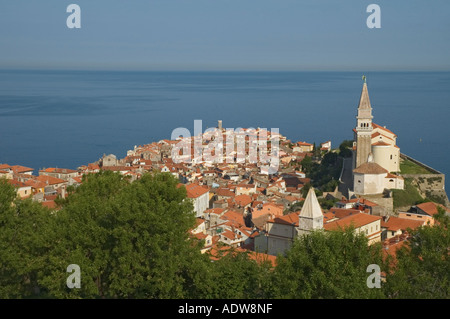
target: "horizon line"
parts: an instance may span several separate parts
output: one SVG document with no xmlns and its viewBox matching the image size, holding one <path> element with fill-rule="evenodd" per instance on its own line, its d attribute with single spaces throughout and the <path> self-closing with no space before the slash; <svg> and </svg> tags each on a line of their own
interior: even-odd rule
<svg viewBox="0 0 450 319">
<path fill-rule="evenodd" d="M 286 73 L 291 72 L 346 72 L 350 73 L 361 72 L 394 72 L 398 73 L 423 72 L 423 73 L 430 72 L 450 72 L 450 69 L 405 69 L 335 69 L 280 69 L 243 69 L 245 68 L 239 69 L 234 68 L 224 69 L 220 68 L 216 69 L 204 69 L 200 68 L 196 69 L 174 69 L 170 68 L 164 69 L 151 69 L 145 68 L 141 69 L 131 68 L 50 68 L 8 68 L 0 67 L 0 72 L 9 71 L 39 71 L 74 72 L 175 72 L 202 72 L 206 73 L 211 72 L 231 72 L 282 72 Z"/>
</svg>

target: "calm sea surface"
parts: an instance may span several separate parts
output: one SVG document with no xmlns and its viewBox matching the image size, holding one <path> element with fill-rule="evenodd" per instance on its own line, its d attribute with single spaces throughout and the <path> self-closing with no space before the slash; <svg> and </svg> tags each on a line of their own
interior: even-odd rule
<svg viewBox="0 0 450 319">
<path fill-rule="evenodd" d="M 224 128 L 253 127 L 279 128 L 281 133 L 294 141 L 302 140 L 316 144 L 329 140 L 335 148 L 345 139 L 352 139 L 356 113 L 362 85 L 361 72 L 168 72 L 0 71 L 0 163 L 17 164 L 39 169 L 47 167 L 74 168 L 97 160 L 105 153 L 125 157 L 126 151 L 140 145 L 171 137 L 172 130 L 183 126 L 193 132 L 194 119 L 203 119 L 203 129 L 217 125 L 217 120 L 222 119 Z M 375 123 L 386 126 L 398 135 L 397 143 L 403 152 L 419 160 L 450 176 L 450 72 L 366 72 Z"/>
</svg>

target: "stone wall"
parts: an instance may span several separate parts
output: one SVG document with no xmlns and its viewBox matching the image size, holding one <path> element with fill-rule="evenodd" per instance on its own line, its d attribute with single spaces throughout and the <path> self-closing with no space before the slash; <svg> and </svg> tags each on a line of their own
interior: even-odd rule
<svg viewBox="0 0 450 319">
<path fill-rule="evenodd" d="M 430 174 L 400 174 L 404 178 L 411 178 L 413 181 L 413 185 L 417 187 L 421 196 L 429 198 L 435 202 L 439 202 L 443 204 L 448 207 L 450 207 L 450 203 L 447 195 L 445 189 L 445 174 L 442 173 L 432 168 L 427 165 L 404 154 L 401 154 L 401 157 L 410 160 L 418 165 L 423 167 L 430 171 Z"/>
</svg>

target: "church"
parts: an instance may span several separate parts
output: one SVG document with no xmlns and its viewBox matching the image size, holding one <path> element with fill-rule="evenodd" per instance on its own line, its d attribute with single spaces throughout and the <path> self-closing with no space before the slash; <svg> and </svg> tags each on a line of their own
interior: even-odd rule
<svg viewBox="0 0 450 319">
<path fill-rule="evenodd" d="M 385 127 L 372 122 L 373 117 L 372 112 L 372 108 L 369 97 L 368 89 L 365 76 L 356 118 L 356 128 L 353 129 L 354 133 L 353 156 L 353 186 L 355 195 L 372 195 L 381 194 L 386 189 L 404 189 L 404 181 L 402 177 L 397 175 L 400 171 L 400 149 L 396 144 L 397 135 Z"/>
</svg>

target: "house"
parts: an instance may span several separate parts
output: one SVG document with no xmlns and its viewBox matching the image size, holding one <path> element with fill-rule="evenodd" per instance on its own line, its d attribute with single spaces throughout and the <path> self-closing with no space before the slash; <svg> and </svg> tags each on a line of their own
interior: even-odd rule
<svg viewBox="0 0 450 319">
<path fill-rule="evenodd" d="M 200 217 L 203 216 L 204 211 L 208 209 L 209 207 L 209 190 L 207 187 L 192 183 L 193 184 L 189 184 L 185 185 L 185 186 L 187 193 L 187 197 L 193 200 L 194 210 L 195 214 L 196 212 L 196 217 Z M 181 185 L 183 184 L 178 184 Z"/>
<path fill-rule="evenodd" d="M 15 179 L 7 179 L 8 183 L 13 186 L 16 190 L 18 196 L 22 199 L 28 198 L 29 197 L 33 195 L 32 191 L 32 187 L 27 185 L 26 184 Z"/>
<path fill-rule="evenodd" d="M 382 230 L 381 239 L 384 240 L 389 239 L 396 236 L 400 235 L 405 232 L 409 229 L 413 230 L 423 225 L 424 225 L 425 221 L 421 220 L 417 220 L 397 217 L 393 216 L 387 216 L 381 220 L 381 226 Z"/>
<path fill-rule="evenodd" d="M 300 141 L 296 143 L 293 148 L 293 152 L 301 152 L 303 153 L 312 152 L 314 148 L 313 144 L 308 143 L 306 142 L 302 142 Z"/>
<path fill-rule="evenodd" d="M 21 174 L 32 175 L 34 170 L 33 168 L 29 168 L 24 166 L 18 165 L 13 165 L 15 166 L 10 166 L 9 169 L 14 175 L 19 174 Z"/>
<path fill-rule="evenodd" d="M 45 175 L 41 175 L 37 177 L 36 176 L 36 180 L 46 184 L 46 188 L 48 187 L 54 190 L 55 191 L 65 189 L 68 184 L 68 181 L 54 177 Z"/>
<path fill-rule="evenodd" d="M 235 188 L 235 194 L 238 195 L 243 195 L 241 194 L 250 195 L 254 194 L 258 191 L 257 190 L 256 184 L 237 184 Z"/>
<path fill-rule="evenodd" d="M 328 231 L 339 230 L 344 230 L 350 227 L 354 227 L 356 233 L 364 233 L 368 239 L 369 245 L 381 241 L 381 224 L 382 216 L 377 216 L 371 215 L 364 213 L 359 213 L 355 214 L 351 214 L 347 216 L 337 220 L 328 222 L 324 224 L 324 229 Z"/>
<path fill-rule="evenodd" d="M 407 219 L 411 219 L 421 221 L 425 224 L 434 225 L 435 221 L 433 216 L 438 213 L 437 207 L 444 209 L 448 213 L 450 213 L 450 209 L 449 209 L 442 205 L 437 203 L 431 202 L 427 202 L 420 204 L 411 207 L 411 209 L 407 212 L 399 212 L 398 217 Z"/>
<path fill-rule="evenodd" d="M 45 182 L 33 179 L 29 179 L 23 182 L 26 185 L 31 187 L 33 195 L 35 195 L 41 193 L 43 194 L 45 191 L 45 187 L 47 187 L 47 185 Z"/>
<path fill-rule="evenodd" d="M 320 144 L 320 149 L 323 151 L 330 151 L 331 149 L 331 141 L 327 141 L 325 142 Z"/>
<path fill-rule="evenodd" d="M 80 176 L 79 175 L 78 171 L 70 169 L 56 168 L 48 168 L 39 171 L 39 175 L 44 175 L 53 177 L 65 180 L 65 181 L 69 181 L 70 178 L 74 178 L 78 176 Z"/>
</svg>

